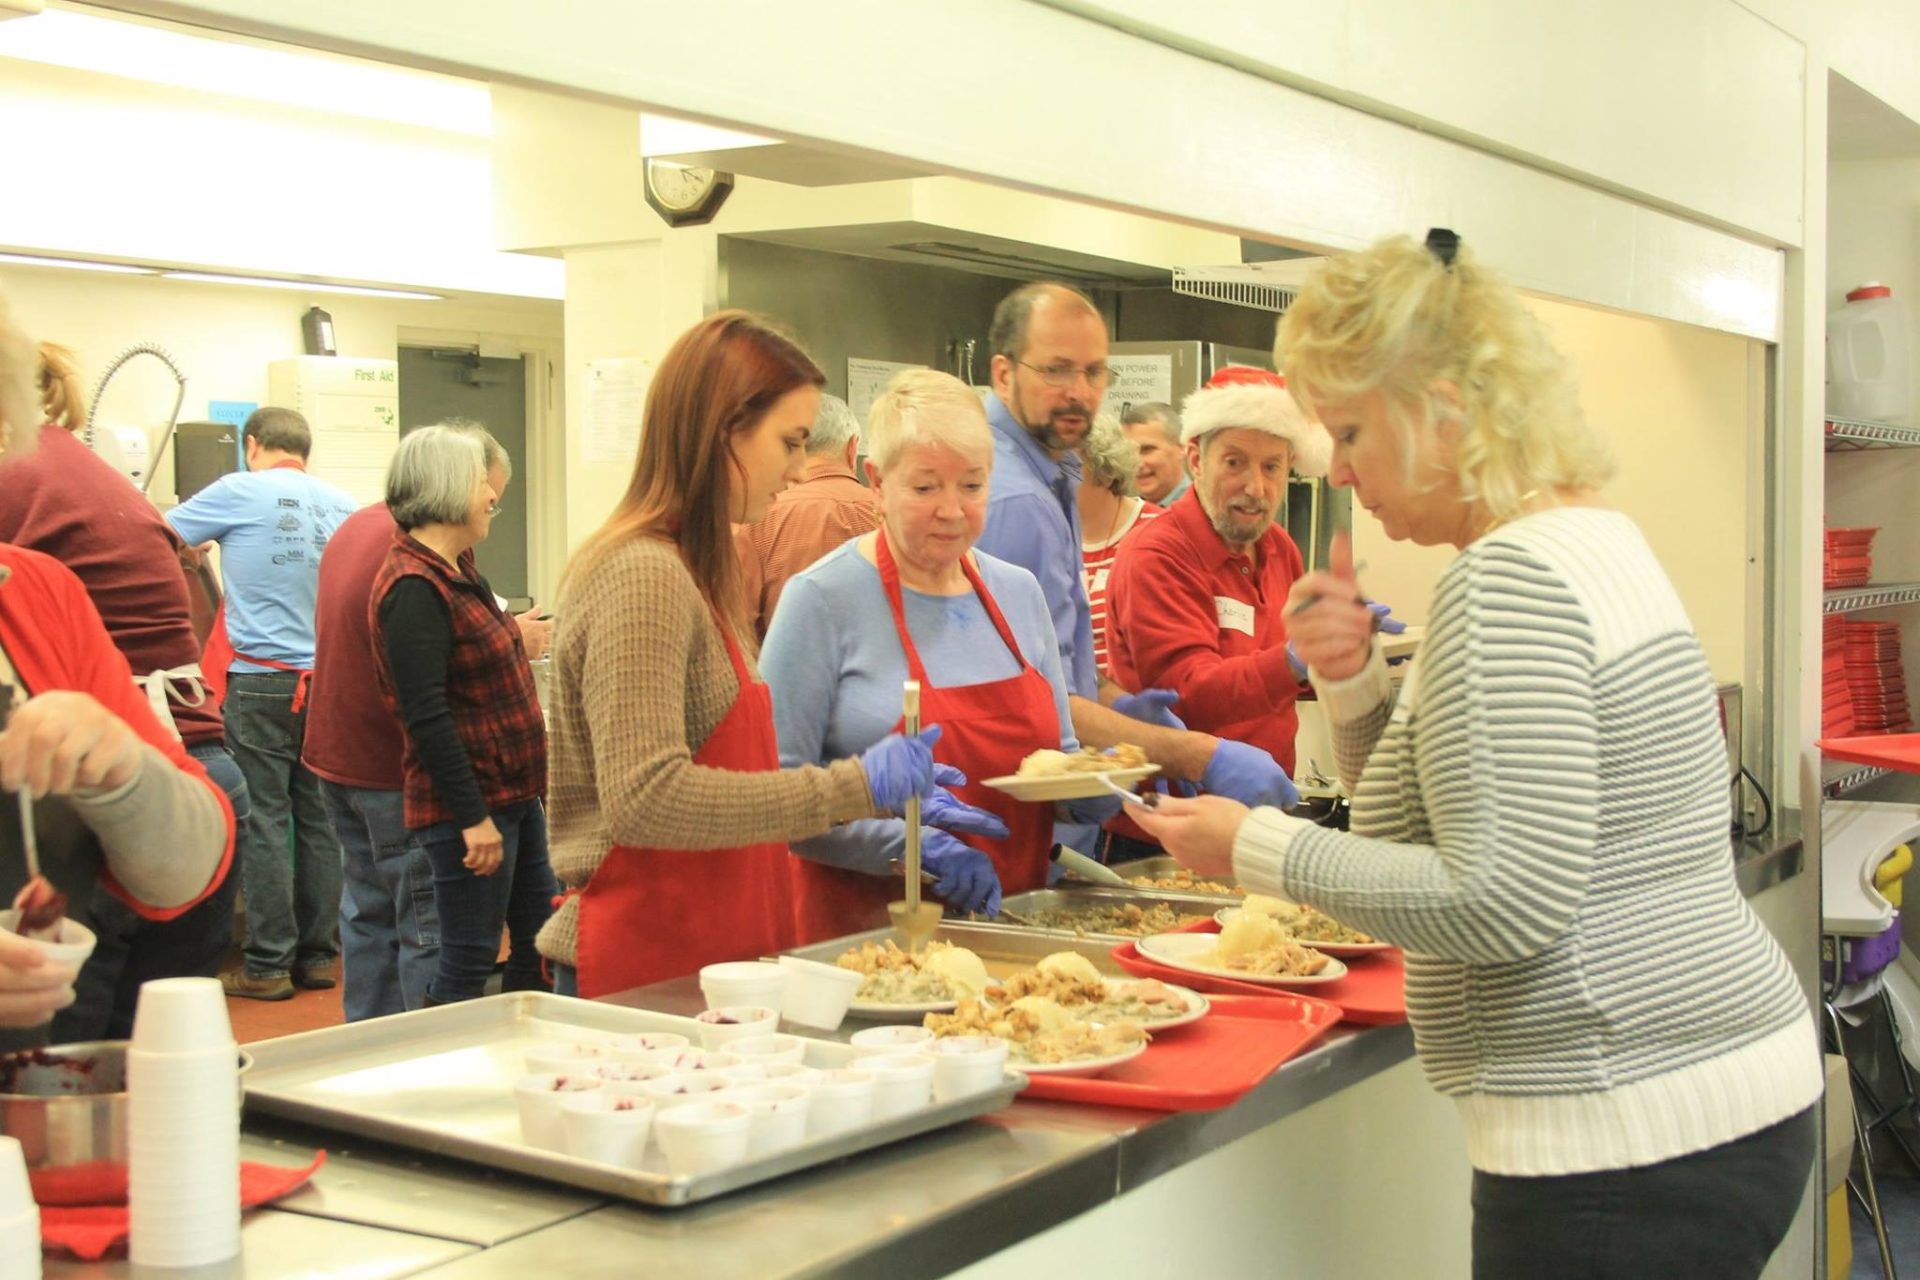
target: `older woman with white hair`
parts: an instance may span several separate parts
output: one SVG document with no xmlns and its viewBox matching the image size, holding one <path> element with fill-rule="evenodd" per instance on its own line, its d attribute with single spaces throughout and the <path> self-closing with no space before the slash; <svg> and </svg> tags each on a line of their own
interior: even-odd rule
<svg viewBox="0 0 1920 1280">
<path fill-rule="evenodd" d="M 425 994 L 428 1006 L 479 997 L 492 969 L 504 920 L 511 940 L 504 990 L 544 989 L 534 938 L 550 916 L 557 885 L 549 863 L 547 827 L 542 801 L 547 781 L 547 746 L 543 720 L 519 630 L 478 571 L 472 550 L 488 533 L 499 496 L 491 487 L 484 443 L 472 432 L 432 425 L 405 436 L 388 469 L 386 504 L 396 525 L 392 546 L 374 580 L 370 603 L 381 692 L 404 726 L 403 805 L 405 826 L 431 864 L 441 940 L 438 966 Z"/>
<path fill-rule="evenodd" d="M 0 881 L 15 906 L 38 919 L 16 918 L 0 931 L 0 1050 L 33 1047 L 47 1040 L 46 1022 L 75 1000 L 76 965 L 50 957 L 36 936 L 67 937 L 66 910 L 83 917 L 100 885 L 145 919 L 160 921 L 181 917 L 223 882 L 230 866 L 234 828 L 231 803 L 174 735 L 162 727 L 77 577 L 51 556 L 0 542 L 0 777 L 7 813 L 0 821 Z M 10 321 L 6 299 L 0 295 L 0 456 L 31 449 L 40 420 L 35 384 L 39 361 L 35 347 Z M 29 879 L 27 848 L 37 849 L 40 876 Z"/>
<path fill-rule="evenodd" d="M 1813 1160 L 1823 1073 L 1809 1008 L 1788 961 L 1743 898 L 1733 876 L 1726 764 L 1710 667 L 1678 596 L 1635 523 L 1600 497 L 1612 469 L 1605 447 L 1584 422 L 1569 372 L 1518 294 L 1443 230 L 1423 244 L 1403 236 L 1330 261 L 1303 289 L 1281 323 L 1275 352 L 1296 395 L 1322 419 L 1334 442 L 1330 482 L 1350 488 L 1391 539 L 1459 549 L 1437 584 L 1426 639 L 1414 669 L 1395 691 L 1346 545 L 1293 588 L 1288 626 L 1331 724 L 1340 775 L 1353 796 L 1350 834 L 1222 799 L 1165 800 L 1138 819 L 1188 865 L 1305 902 L 1406 949 L 1408 1013 L 1429 1081 L 1458 1101 L 1473 1169 L 1474 1276 L 1758 1276 L 1794 1218 Z"/>
<path fill-rule="evenodd" d="M 1091 614 L 1096 668 L 1103 678 L 1112 679 L 1108 648 L 1108 585 L 1120 545 L 1133 532 L 1164 513 L 1162 508 L 1137 495 L 1134 478 L 1140 466 L 1141 450 L 1128 436 L 1117 419 L 1105 413 L 1097 415 L 1081 446 L 1082 477 L 1077 496 L 1081 525 L 1083 572 Z"/>
<path fill-rule="evenodd" d="M 1045 885 L 1052 847 L 1053 805 L 1016 801 L 979 780 L 1014 773 L 1025 756 L 1041 748 L 1076 750 L 1056 636 L 1044 597 L 1030 572 L 972 550 L 985 518 L 994 443 L 977 393 L 947 374 L 912 370 L 895 378 L 869 412 L 867 473 L 881 505 L 878 530 L 848 542 L 790 581 L 767 637 L 760 665 L 772 689 L 783 765 L 815 764 L 858 752 L 896 730 L 904 680 L 920 681 L 922 718 L 944 729 L 934 757 L 969 777 L 956 794 L 986 814 L 951 816 L 938 793 L 923 817 L 922 863 L 937 879 L 932 893 L 957 910 L 995 914 L 1003 891 L 1018 892 Z M 885 903 L 902 892 L 892 865 L 904 848 L 905 828 L 898 818 L 858 820 L 797 844 L 801 933 L 811 940 L 886 923 Z M 1084 801 L 1080 820 L 1099 821 L 1118 801 Z"/>
</svg>

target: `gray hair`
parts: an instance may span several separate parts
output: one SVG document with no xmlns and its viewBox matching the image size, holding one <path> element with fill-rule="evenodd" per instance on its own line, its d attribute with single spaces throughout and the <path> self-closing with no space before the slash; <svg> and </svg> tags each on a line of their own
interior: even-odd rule
<svg viewBox="0 0 1920 1280">
<path fill-rule="evenodd" d="M 1054 298 L 1080 307 L 1104 323 L 1104 318 L 1095 303 L 1082 291 L 1070 285 L 1055 281 L 1037 281 L 1020 286 L 998 303 L 991 319 L 988 338 L 990 353 L 1016 359 L 1026 350 L 1028 331 L 1035 306 L 1044 299 Z"/>
<path fill-rule="evenodd" d="M 486 453 L 481 439 L 470 431 L 441 424 L 416 429 L 403 437 L 389 465 L 384 501 L 399 528 L 409 531 L 430 524 L 464 524 L 468 518 L 476 488 L 486 483 L 487 470 Z"/>
<path fill-rule="evenodd" d="M 830 394 L 822 393 L 818 412 L 812 426 L 805 450 L 809 455 L 824 456 L 836 453 L 850 440 L 858 440 L 861 436 L 860 424 L 846 401 Z"/>
<path fill-rule="evenodd" d="M 1128 405 L 1121 417 L 1120 422 L 1123 427 L 1147 424 L 1157 424 L 1172 445 L 1179 445 L 1182 427 L 1180 416 L 1172 405 L 1162 402 L 1142 402 Z"/>
<path fill-rule="evenodd" d="M 1086 477 L 1089 482 L 1120 497 L 1134 495 L 1135 476 L 1140 462 L 1139 448 L 1125 434 L 1119 421 L 1109 414 L 1101 413 L 1096 416 L 1081 446 L 1081 456 Z"/>
<path fill-rule="evenodd" d="M 312 445 L 312 431 L 305 417 L 296 410 L 268 405 L 255 410 L 247 419 L 243 429 L 244 437 L 256 440 L 262 448 L 288 453 L 305 460 L 310 456 Z"/>
<path fill-rule="evenodd" d="M 472 419 L 455 417 L 442 420 L 434 425 L 472 436 L 480 441 L 483 449 L 485 467 L 489 473 L 497 467 L 501 470 L 509 481 L 513 475 L 513 465 L 509 455 L 482 423 Z"/>
</svg>

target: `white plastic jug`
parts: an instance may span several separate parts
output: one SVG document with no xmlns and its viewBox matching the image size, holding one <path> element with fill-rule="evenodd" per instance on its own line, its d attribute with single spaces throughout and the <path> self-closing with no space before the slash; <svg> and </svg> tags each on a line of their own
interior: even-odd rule
<svg viewBox="0 0 1920 1280">
<path fill-rule="evenodd" d="M 1827 325 L 1828 411 L 1836 417 L 1885 422 L 1907 422 L 1912 406 L 1912 353 L 1905 301 L 1893 297 L 1891 287 L 1871 281 L 1847 293 L 1845 305 L 1829 314 Z"/>
</svg>

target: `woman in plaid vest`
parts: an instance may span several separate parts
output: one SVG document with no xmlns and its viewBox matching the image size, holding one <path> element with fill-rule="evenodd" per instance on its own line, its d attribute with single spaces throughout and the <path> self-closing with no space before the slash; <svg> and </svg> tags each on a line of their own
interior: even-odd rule
<svg viewBox="0 0 1920 1280">
<path fill-rule="evenodd" d="M 382 693 L 405 727 L 403 800 L 405 825 L 431 862 L 441 937 L 437 972 L 427 988 L 427 1005 L 479 997 L 492 970 L 504 921 L 512 938 L 504 990 L 544 989 L 534 937 L 550 915 L 557 886 L 549 863 L 545 812 L 547 753 L 544 723 L 518 628 L 477 570 L 472 548 L 487 536 L 505 476 L 489 477 L 483 442 L 475 431 L 432 425 L 405 436 L 388 471 L 386 504 L 398 527 L 369 599 Z"/>
</svg>

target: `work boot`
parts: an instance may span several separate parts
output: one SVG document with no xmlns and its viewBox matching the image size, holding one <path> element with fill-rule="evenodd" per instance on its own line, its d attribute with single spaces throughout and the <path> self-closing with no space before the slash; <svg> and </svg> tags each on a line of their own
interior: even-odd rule
<svg viewBox="0 0 1920 1280">
<path fill-rule="evenodd" d="M 268 1001 L 280 1001 L 290 999 L 296 994 L 292 981 L 285 974 L 269 977 L 257 976 L 240 967 L 221 973 L 220 979 L 224 990 L 228 996 Z"/>
<path fill-rule="evenodd" d="M 296 964 L 293 970 L 292 979 L 295 985 L 301 989 L 320 990 L 330 989 L 336 986 L 336 967 L 334 961 L 328 960 L 304 965 Z"/>
</svg>

